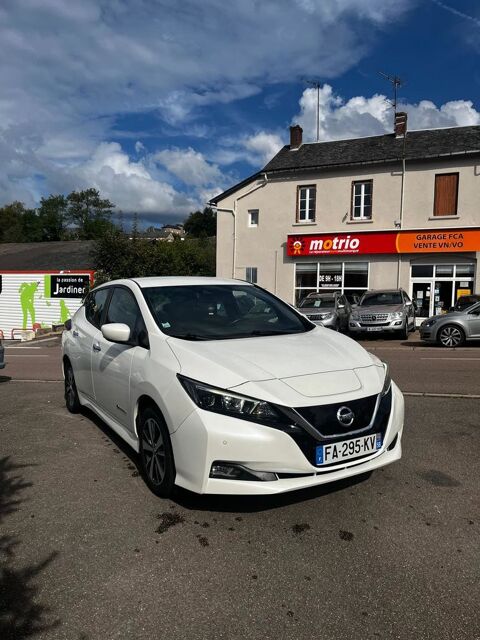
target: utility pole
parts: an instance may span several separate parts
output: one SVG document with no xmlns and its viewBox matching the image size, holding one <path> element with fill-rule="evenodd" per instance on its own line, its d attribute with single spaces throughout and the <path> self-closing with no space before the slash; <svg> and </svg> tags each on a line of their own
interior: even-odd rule
<svg viewBox="0 0 480 640">
<path fill-rule="evenodd" d="M 316 88 L 317 92 L 317 97 L 316 130 L 316 142 L 319 142 L 319 122 L 320 118 L 319 114 L 320 92 L 320 88 L 321 84 L 318 80 L 304 79 L 304 82 Z"/>
</svg>

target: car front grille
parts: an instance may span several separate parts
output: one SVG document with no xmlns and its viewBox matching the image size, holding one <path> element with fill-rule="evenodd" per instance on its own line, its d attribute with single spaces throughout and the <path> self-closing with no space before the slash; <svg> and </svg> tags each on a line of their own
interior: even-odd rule
<svg viewBox="0 0 480 640">
<path fill-rule="evenodd" d="M 389 317 L 389 313 L 382 313 L 380 314 L 360 314 L 360 321 L 363 323 L 375 323 L 375 324 L 388 322 Z"/>
<path fill-rule="evenodd" d="M 318 407 L 308 407 L 296 410 L 306 419 L 310 422 L 309 417 L 314 419 L 316 414 L 318 420 L 328 415 L 331 424 L 321 427 L 331 433 L 336 432 L 336 436 L 324 437 L 320 435 L 316 438 L 302 428 L 288 433 L 296 443 L 311 464 L 316 466 L 316 446 L 349 439 L 356 436 L 346 434 L 354 429 L 353 425 L 347 428 L 342 428 L 344 433 L 338 433 L 340 429 L 336 417 L 336 411 L 342 406 L 347 406 L 355 412 L 355 407 L 358 412 L 357 425 L 362 424 L 367 427 L 372 422 L 369 428 L 361 432 L 362 437 L 377 433 L 381 434 L 383 440 L 387 428 L 392 406 L 392 388 L 380 400 L 375 416 L 373 416 L 378 396 L 372 396 L 359 400 Z M 372 454 L 368 454 L 355 459 L 359 462 Z M 322 468 L 339 466 L 337 462 L 330 465 L 323 465 Z M 331 419 L 334 414 L 334 423 Z"/>
<path fill-rule="evenodd" d="M 322 316 L 319 314 L 313 314 L 311 315 L 307 315 L 307 318 L 312 321 L 317 321 L 322 320 Z"/>
<path fill-rule="evenodd" d="M 378 395 L 368 396 L 368 397 L 350 401 L 332 404 L 298 408 L 295 410 L 305 419 L 318 431 L 321 436 L 328 438 L 345 435 L 345 433 L 357 431 L 366 428 L 372 420 L 377 400 Z M 346 406 L 355 414 L 352 424 L 347 427 L 340 424 L 337 418 L 337 413 L 339 409 Z"/>
<path fill-rule="evenodd" d="M 370 323 L 360 322 L 360 326 L 363 327 L 369 327 L 373 326 L 378 327 L 387 327 L 391 324 L 388 322 L 378 323 L 372 324 L 374 323 Z"/>
</svg>

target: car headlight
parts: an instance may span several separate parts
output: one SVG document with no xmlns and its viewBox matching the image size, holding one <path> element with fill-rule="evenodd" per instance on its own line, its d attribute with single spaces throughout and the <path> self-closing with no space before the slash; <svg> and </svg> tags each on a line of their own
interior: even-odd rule
<svg viewBox="0 0 480 640">
<path fill-rule="evenodd" d="M 358 321 L 360 318 L 359 312 L 353 311 L 350 316 L 350 319 L 353 320 Z"/>
<path fill-rule="evenodd" d="M 381 393 L 382 396 L 386 395 L 389 391 L 391 386 L 392 381 L 389 372 L 389 368 L 388 364 L 383 362 L 382 364 L 383 364 L 385 371 L 385 375 L 384 384 Z"/>
<path fill-rule="evenodd" d="M 198 407 L 204 410 L 254 422 L 281 429 L 295 429 L 296 425 L 292 421 L 280 408 L 270 403 L 208 385 L 177 374 L 178 379 L 189 396 Z"/>
<path fill-rule="evenodd" d="M 388 364 L 380 360 L 374 353 L 368 352 L 373 361 L 375 365 L 383 367 L 385 373 L 384 382 L 381 393 L 382 396 L 386 395 L 390 389 L 392 381 L 389 372 L 389 368 Z"/>
<path fill-rule="evenodd" d="M 403 318 L 404 316 L 403 312 L 394 312 L 390 314 L 390 318 L 393 320 L 398 320 Z"/>
<path fill-rule="evenodd" d="M 422 326 L 429 327 L 433 326 L 437 321 L 437 319 L 436 318 L 432 318 L 427 320 L 422 323 Z"/>
<path fill-rule="evenodd" d="M 332 312 L 328 312 L 324 314 L 321 314 L 321 316 L 320 316 L 322 320 L 332 319 L 334 317 L 334 313 Z"/>
</svg>

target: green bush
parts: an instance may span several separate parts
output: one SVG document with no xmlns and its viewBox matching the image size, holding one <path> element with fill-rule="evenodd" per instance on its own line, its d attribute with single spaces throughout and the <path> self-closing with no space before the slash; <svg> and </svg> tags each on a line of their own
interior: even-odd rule
<svg viewBox="0 0 480 640">
<path fill-rule="evenodd" d="M 130 239 L 118 230 L 103 235 L 95 244 L 94 251 L 94 259 L 99 278 L 103 281 L 113 279 L 152 276 L 215 276 L 215 259 L 216 251 L 214 238 L 187 238 L 183 240 L 177 239 L 172 242 L 144 240 L 137 238 Z"/>
</svg>

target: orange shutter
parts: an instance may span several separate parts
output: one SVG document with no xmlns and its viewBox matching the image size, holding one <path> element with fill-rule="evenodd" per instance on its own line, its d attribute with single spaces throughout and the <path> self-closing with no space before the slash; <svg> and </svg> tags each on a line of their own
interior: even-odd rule
<svg viewBox="0 0 480 640">
<path fill-rule="evenodd" d="M 458 172 L 451 174 L 441 174 L 435 176 L 434 216 L 440 216 L 457 215 L 458 176 Z"/>
</svg>

